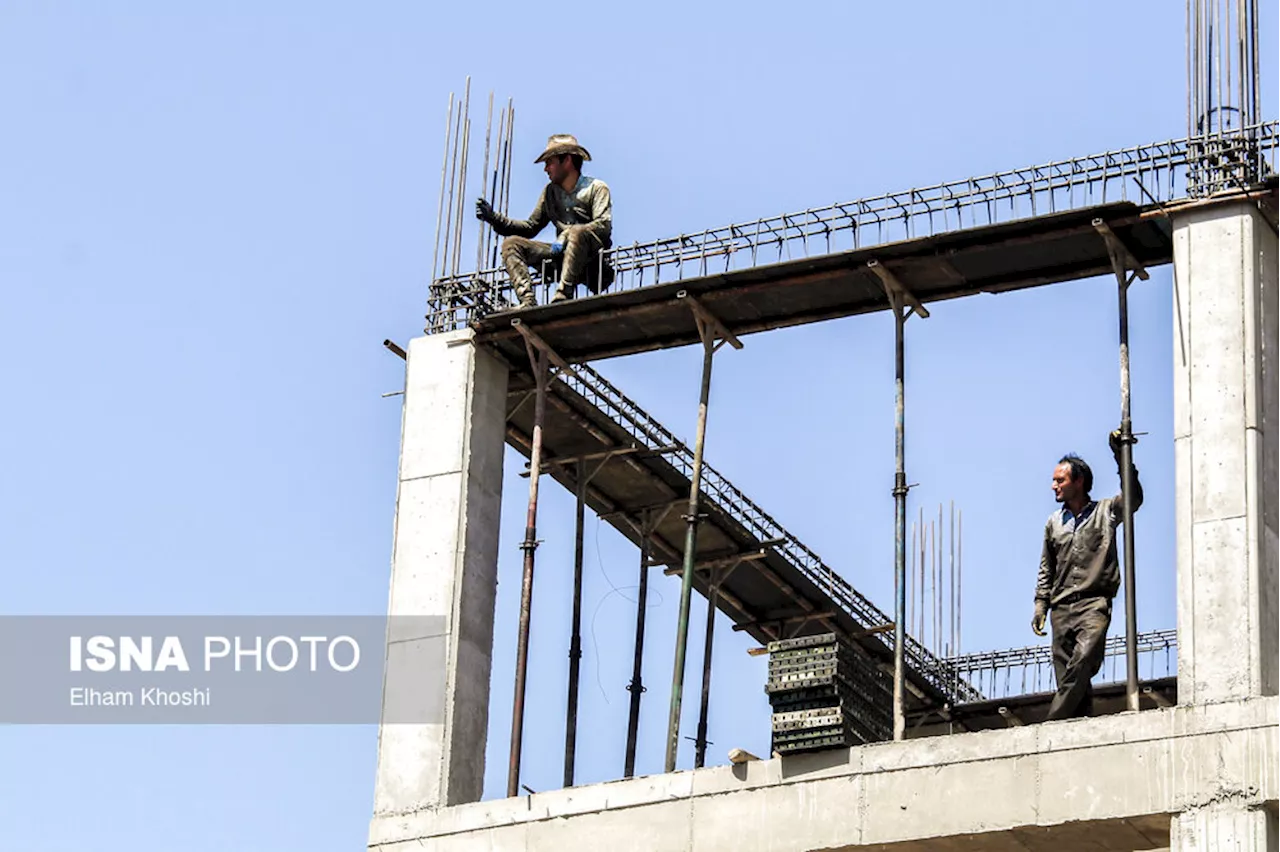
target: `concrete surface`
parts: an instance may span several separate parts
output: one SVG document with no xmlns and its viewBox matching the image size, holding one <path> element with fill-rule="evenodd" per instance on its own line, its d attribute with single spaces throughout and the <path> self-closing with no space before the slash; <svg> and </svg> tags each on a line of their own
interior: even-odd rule
<svg viewBox="0 0 1280 852">
<path fill-rule="evenodd" d="M 946 850 L 988 849 L 1131 850 L 1169 848 L 1171 816 L 1192 812 L 1178 849 L 1199 850 L 1187 837 L 1201 826 L 1223 827 L 1231 819 L 1255 834 L 1258 821 L 1244 816 L 1277 799 L 1277 739 L 1280 704 L 1273 696 L 1195 707 L 1182 707 L 869 746 L 626 780 L 375 819 L 369 845 L 379 852 L 545 852 L 573 849 L 642 852 L 732 850 L 736 852 L 810 852 L 847 849 Z"/>
<path fill-rule="evenodd" d="M 1277 398 L 1276 235 L 1251 203 L 1235 202 L 1174 215 L 1175 328 L 1173 336 L 1179 657 L 1179 703 L 1209 702 L 1277 693 L 1277 519 L 1276 486 Z"/>
<path fill-rule="evenodd" d="M 414 339 L 408 349 L 389 602 L 390 622 L 383 708 L 384 724 L 380 727 L 374 817 L 478 800 L 482 796 L 503 463 L 507 367 L 473 345 L 469 331 Z M 396 685 L 410 682 L 441 703 L 439 724 L 387 724 Z M 397 622 L 396 616 L 437 616 L 426 623 L 441 624 L 439 636 L 411 635 L 415 626 L 425 621 Z M 421 648 L 433 644 L 442 649 L 443 665 L 423 666 Z"/>
</svg>

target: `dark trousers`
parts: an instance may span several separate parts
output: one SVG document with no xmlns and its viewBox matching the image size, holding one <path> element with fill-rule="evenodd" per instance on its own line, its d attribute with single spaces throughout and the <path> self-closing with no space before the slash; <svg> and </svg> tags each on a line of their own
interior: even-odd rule
<svg viewBox="0 0 1280 852">
<path fill-rule="evenodd" d="M 1058 689 L 1048 710 L 1047 720 L 1065 719 L 1092 715 L 1092 678 L 1100 669 L 1104 659 L 1106 638 L 1111 619 L 1112 603 L 1108 597 L 1087 597 L 1054 606 L 1050 613 L 1052 629 L 1052 653 Z"/>
<path fill-rule="evenodd" d="M 501 255 L 516 294 L 522 305 L 527 307 L 535 304 L 532 282 L 528 271 L 531 266 L 546 280 L 555 275 L 559 277 L 559 284 L 552 300 L 556 302 L 573 297 L 579 284 L 583 284 L 591 293 L 599 293 L 613 281 L 612 268 L 598 261 L 602 246 L 595 237 L 572 225 L 562 234 L 563 252 L 558 257 L 552 253 L 551 244 L 515 236 L 507 237 L 501 245 Z"/>
</svg>

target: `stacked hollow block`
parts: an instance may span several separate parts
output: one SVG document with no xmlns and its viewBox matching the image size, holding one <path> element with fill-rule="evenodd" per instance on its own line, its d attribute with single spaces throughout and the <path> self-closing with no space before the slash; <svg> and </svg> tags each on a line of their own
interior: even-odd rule
<svg viewBox="0 0 1280 852">
<path fill-rule="evenodd" d="M 891 739 L 892 733 L 892 683 L 888 676 L 831 633 L 770 642 L 768 681 L 766 687 L 772 709 L 772 750 L 780 754 L 850 746 Z"/>
</svg>

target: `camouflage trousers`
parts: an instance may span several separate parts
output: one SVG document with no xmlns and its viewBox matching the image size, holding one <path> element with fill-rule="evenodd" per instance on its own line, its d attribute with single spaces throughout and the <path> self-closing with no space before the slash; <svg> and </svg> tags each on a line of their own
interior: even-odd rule
<svg viewBox="0 0 1280 852">
<path fill-rule="evenodd" d="M 545 282 L 556 276 L 559 282 L 551 302 L 558 302 L 574 297 L 579 284 L 584 285 L 593 293 L 600 293 L 613 279 L 612 269 L 605 263 L 602 277 L 600 258 L 601 245 L 594 236 L 570 226 L 561 234 L 562 254 L 555 256 L 549 243 L 513 236 L 504 239 L 501 246 L 501 256 L 521 306 L 530 307 L 536 304 L 529 269 L 536 269 Z"/>
</svg>

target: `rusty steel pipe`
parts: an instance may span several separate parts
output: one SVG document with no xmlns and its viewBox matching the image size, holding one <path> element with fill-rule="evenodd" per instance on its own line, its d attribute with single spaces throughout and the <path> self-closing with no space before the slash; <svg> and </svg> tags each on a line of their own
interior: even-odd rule
<svg viewBox="0 0 1280 852">
<path fill-rule="evenodd" d="M 905 738 L 905 703 L 904 686 L 905 668 L 904 651 L 906 639 L 905 627 L 906 607 L 905 549 L 906 545 L 906 499 L 908 492 L 905 470 L 904 337 L 905 315 L 900 298 L 894 299 L 895 327 L 895 452 L 896 458 L 893 494 L 895 501 L 895 602 L 894 629 L 893 728 L 895 742 Z"/>
<path fill-rule="evenodd" d="M 705 758 L 707 743 L 707 735 L 715 620 L 718 585 L 715 580 L 716 568 L 711 568 L 709 572 L 707 598 L 707 611 L 704 646 L 700 710 L 695 745 L 695 768 L 702 768 L 705 764 Z"/>
<path fill-rule="evenodd" d="M 641 537 L 639 578 L 637 596 L 637 610 L 632 679 L 627 688 L 630 694 L 630 702 L 624 768 L 624 777 L 633 777 L 634 773 L 641 696 L 644 691 L 642 680 L 642 671 L 649 561 L 650 557 L 650 538 L 653 533 L 650 510 L 642 514 L 640 529 Z"/>
<path fill-rule="evenodd" d="M 1118 289 L 1119 349 L 1121 376 L 1121 468 L 1124 538 L 1124 570 L 1126 641 L 1126 701 L 1128 711 L 1139 710 L 1137 635 L 1134 511 L 1132 502 L 1133 482 L 1132 445 L 1134 440 L 1130 415 L 1130 378 L 1128 310 L 1127 295 L 1128 285 L 1123 270 L 1118 270 L 1119 285 Z"/>
<path fill-rule="evenodd" d="M 569 654 L 569 669 L 566 717 L 564 787 L 572 787 L 574 783 L 575 755 L 581 649 L 580 625 L 581 619 L 583 572 L 583 543 L 584 535 L 586 476 L 584 461 L 580 459 L 576 466 L 576 521 L 571 635 Z"/>
<path fill-rule="evenodd" d="M 699 322 L 704 351 L 699 406 L 689 500 L 685 518 L 687 526 L 683 559 L 683 573 L 667 738 L 665 772 L 675 771 L 678 750 L 680 718 L 688 636 L 689 611 L 696 554 L 699 518 L 701 479 L 712 366 L 715 348 L 712 333 Z"/>
<path fill-rule="evenodd" d="M 535 554 L 538 544 L 536 531 L 539 481 L 548 378 L 548 356 L 542 352 L 534 352 L 530 346 L 530 359 L 533 364 L 536 386 L 533 432 L 531 440 L 531 468 L 525 539 L 520 546 L 524 553 L 513 712 L 507 795 L 511 798 L 518 795 L 527 671 Z"/>
</svg>

